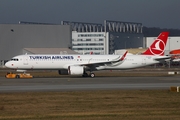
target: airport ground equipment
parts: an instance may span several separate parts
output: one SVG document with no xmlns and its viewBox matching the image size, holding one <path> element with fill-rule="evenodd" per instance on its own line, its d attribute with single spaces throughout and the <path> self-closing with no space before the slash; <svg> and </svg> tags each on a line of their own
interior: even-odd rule
<svg viewBox="0 0 180 120">
<path fill-rule="evenodd" d="M 33 78 L 33 76 L 28 73 L 15 73 L 9 72 L 4 76 L 7 78 Z"/>
</svg>

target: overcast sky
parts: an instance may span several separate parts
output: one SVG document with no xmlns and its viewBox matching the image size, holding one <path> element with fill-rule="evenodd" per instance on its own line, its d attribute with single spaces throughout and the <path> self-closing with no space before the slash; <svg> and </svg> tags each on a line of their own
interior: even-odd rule
<svg viewBox="0 0 180 120">
<path fill-rule="evenodd" d="M 103 24 L 104 20 L 122 21 L 129 22 L 136 22 L 141 23 L 145 26 L 150 27 L 171 28 L 175 28 L 180 29 L 180 0 L 0 0 L 0 24 L 14 23 L 18 23 L 19 21 L 38 22 L 52 23 L 56 23 L 60 24 L 60 21 L 69 21 L 80 22 L 95 23 L 99 23 Z"/>
</svg>

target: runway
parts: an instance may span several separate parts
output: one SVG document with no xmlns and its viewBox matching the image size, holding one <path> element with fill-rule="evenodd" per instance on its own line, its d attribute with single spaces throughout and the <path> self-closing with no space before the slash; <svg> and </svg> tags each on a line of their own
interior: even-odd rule
<svg viewBox="0 0 180 120">
<path fill-rule="evenodd" d="M 180 76 L 169 76 L 165 77 L 106 77 L 86 78 L 79 77 L 59 78 L 43 78 L 23 79 L 7 79 L 3 77 L 0 78 L 0 92 L 16 92 L 37 91 L 65 91 L 92 90 L 96 90 L 125 89 L 169 89 L 171 85 L 172 86 L 180 86 Z"/>
</svg>

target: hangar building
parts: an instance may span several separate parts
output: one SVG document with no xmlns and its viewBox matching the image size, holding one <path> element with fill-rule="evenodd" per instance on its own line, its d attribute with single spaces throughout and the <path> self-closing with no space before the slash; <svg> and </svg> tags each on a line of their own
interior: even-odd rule
<svg viewBox="0 0 180 120">
<path fill-rule="evenodd" d="M 62 21 L 61 24 L 64 25 L 71 25 L 72 27 L 72 50 L 73 50 L 81 54 L 88 54 L 93 51 L 93 54 L 113 54 L 115 50 L 120 49 L 133 48 L 144 47 L 143 37 L 142 28 L 142 24 L 140 23 L 126 22 L 104 20 L 104 25 L 102 24 L 86 23 L 78 22 Z"/>
<path fill-rule="evenodd" d="M 105 20 L 104 24 L 89 23 L 75 22 L 61 21 L 61 24 L 33 23 L 35 22 L 19 22 L 19 24 L 0 24 L 0 60 L 9 60 L 14 56 L 19 54 L 32 53 L 31 51 L 28 51 L 36 48 L 36 51 L 38 50 L 37 48 L 69 48 L 79 53 L 87 53 L 92 51 L 96 54 L 113 54 L 116 49 L 122 49 L 132 47 L 143 47 L 143 43 L 142 24 L 140 23 L 113 21 Z M 58 51 L 59 54 L 63 51 Z M 48 49 L 43 49 L 46 50 Z M 60 49 L 55 49 L 58 50 Z"/>
<path fill-rule="evenodd" d="M 139 48 L 145 48 L 149 46 L 157 36 L 153 37 L 144 38 L 142 28 L 143 27 L 141 23 L 127 22 L 115 21 L 105 20 L 103 24 L 91 23 L 75 22 L 65 21 L 61 21 L 61 24 L 34 23 L 32 22 L 21 22 L 18 24 L 0 24 L 0 57 L 1 65 L 4 65 L 5 61 L 10 59 L 15 55 L 28 53 L 29 54 L 46 54 L 44 53 L 53 54 L 78 54 L 76 53 L 85 54 L 89 54 L 91 51 L 94 54 L 113 54 L 116 50 L 120 49 Z M 167 44 L 165 53 L 168 54 L 169 50 L 179 49 L 179 43 L 180 45 L 179 37 L 169 37 L 169 41 Z"/>
<path fill-rule="evenodd" d="M 71 47 L 71 40 L 72 36 L 71 27 L 70 25 L 62 25 L 42 24 L 35 24 L 29 23 L 24 24 L 22 23 L 20 24 L 0 24 L 0 60 L 8 60 L 12 58 L 14 56 L 25 53 L 27 49 L 23 49 L 26 48 L 66 48 Z"/>
</svg>

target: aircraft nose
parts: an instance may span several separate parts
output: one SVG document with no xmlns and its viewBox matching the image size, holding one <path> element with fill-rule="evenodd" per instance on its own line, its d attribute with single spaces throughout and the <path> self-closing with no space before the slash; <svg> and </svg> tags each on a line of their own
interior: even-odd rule
<svg viewBox="0 0 180 120">
<path fill-rule="evenodd" d="M 6 62 L 5 65 L 7 68 L 12 68 L 13 67 L 13 63 L 9 62 Z"/>
<path fill-rule="evenodd" d="M 9 62 L 6 62 L 5 64 L 5 68 L 6 66 L 8 69 L 9 65 Z"/>
</svg>

